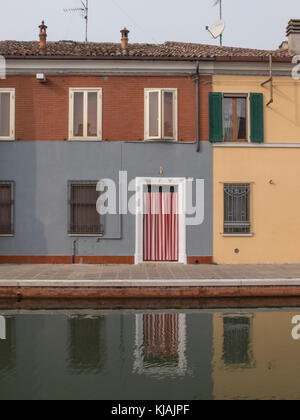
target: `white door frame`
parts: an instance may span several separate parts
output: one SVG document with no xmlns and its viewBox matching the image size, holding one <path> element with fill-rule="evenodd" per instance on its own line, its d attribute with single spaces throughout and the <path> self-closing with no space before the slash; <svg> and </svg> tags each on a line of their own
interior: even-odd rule
<svg viewBox="0 0 300 420">
<path fill-rule="evenodd" d="M 144 262 L 143 247 L 143 197 L 144 187 L 150 184 L 154 186 L 173 186 L 178 188 L 178 197 L 179 219 L 179 258 L 178 263 L 187 264 L 186 245 L 186 218 L 185 214 L 186 194 L 186 178 L 155 178 L 149 177 L 141 178 L 137 177 L 136 180 L 136 238 L 135 261 L 135 265 Z"/>
</svg>

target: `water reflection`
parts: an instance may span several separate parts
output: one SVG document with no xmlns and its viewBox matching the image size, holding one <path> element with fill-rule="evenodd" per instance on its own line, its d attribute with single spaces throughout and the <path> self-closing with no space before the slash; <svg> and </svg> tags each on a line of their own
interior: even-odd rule
<svg viewBox="0 0 300 420">
<path fill-rule="evenodd" d="M 252 315 L 223 315 L 223 360 L 225 364 L 230 367 L 250 367 L 252 363 L 253 357 L 251 350 L 251 345 Z"/>
<path fill-rule="evenodd" d="M 69 357 L 68 361 L 70 369 L 75 371 L 99 373 L 105 362 L 105 356 L 106 352 L 105 345 L 105 317 L 77 316 L 73 316 L 68 320 L 69 336 Z"/>
<path fill-rule="evenodd" d="M 175 400 L 200 399 L 300 399 L 300 341 L 292 339 L 293 317 L 300 314 L 300 309 L 248 310 L 142 311 L 100 310 L 77 311 L 27 311 L 23 313 L 11 311 L 4 314 L 6 322 L 6 340 L 0 340 L 0 399 L 130 399 L 171 399 Z"/>
<path fill-rule="evenodd" d="M 3 333 L 4 332 L 3 327 L 3 318 L 2 316 L 2 337 L 0 340 L 0 373 L 12 370 L 14 368 L 16 361 L 15 332 L 16 334 L 14 319 L 12 318 L 4 318 L 5 322 L 5 336 Z"/>
<path fill-rule="evenodd" d="M 147 314 L 136 316 L 136 343 L 134 371 L 140 374 L 148 374 L 161 376 L 164 375 L 182 375 L 185 373 L 187 364 L 185 353 L 186 349 L 186 319 L 184 314 Z"/>
</svg>

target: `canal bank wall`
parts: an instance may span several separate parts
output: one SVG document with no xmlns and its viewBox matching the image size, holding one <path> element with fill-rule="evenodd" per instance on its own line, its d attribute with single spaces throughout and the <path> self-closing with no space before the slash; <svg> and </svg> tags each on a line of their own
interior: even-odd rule
<svg viewBox="0 0 300 420">
<path fill-rule="evenodd" d="M 145 280 L 135 281 L 117 280 L 113 281 L 67 280 L 2 280 L 0 286 L 0 299 L 14 299 L 18 300 L 33 299 L 117 299 L 121 300 L 130 299 L 191 299 L 214 298 L 243 298 L 264 297 L 268 298 L 285 297 L 300 297 L 300 279 L 295 279 L 289 280 L 283 279 L 261 280 L 231 280 L 218 280 Z"/>
</svg>

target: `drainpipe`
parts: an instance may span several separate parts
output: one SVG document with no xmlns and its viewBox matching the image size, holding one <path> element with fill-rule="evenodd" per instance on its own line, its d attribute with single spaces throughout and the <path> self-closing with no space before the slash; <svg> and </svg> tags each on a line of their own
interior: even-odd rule
<svg viewBox="0 0 300 420">
<path fill-rule="evenodd" d="M 72 260 L 72 264 L 75 264 L 76 257 L 77 245 L 77 240 L 74 240 L 73 243 L 73 247 Z"/>
<path fill-rule="evenodd" d="M 195 105 L 195 113 L 196 131 L 196 136 L 197 152 L 200 152 L 200 138 L 199 119 L 199 92 L 200 94 L 199 87 L 199 61 L 197 61 L 197 65 L 195 79 L 194 77 L 195 87 L 195 100 L 196 98 Z"/>
</svg>

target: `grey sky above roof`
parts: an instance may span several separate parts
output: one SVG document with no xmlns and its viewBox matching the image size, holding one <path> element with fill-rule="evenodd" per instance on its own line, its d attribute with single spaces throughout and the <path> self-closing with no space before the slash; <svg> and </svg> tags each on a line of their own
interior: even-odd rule
<svg viewBox="0 0 300 420">
<path fill-rule="evenodd" d="M 104 42 L 120 42 L 120 29 L 126 26 L 130 30 L 129 41 L 135 43 L 149 43 L 171 41 L 191 42 L 218 45 L 218 40 L 213 40 L 205 28 L 219 18 L 219 7 L 213 7 L 214 0 L 151 0 L 151 2 L 144 0 L 89 0 L 90 10 L 89 33 L 89 41 Z M 299 0 L 223 0 L 223 16 L 226 21 L 226 29 L 224 33 L 224 45 L 248 48 L 271 49 L 276 49 L 285 38 L 285 30 L 289 20 L 300 17 Z M 80 0 L 30 0 L 23 1 L 16 0 L 11 0 L 1 4 L 0 26 L 0 40 L 38 40 L 39 26 L 41 20 L 45 19 L 48 29 L 48 41 L 65 40 L 83 41 L 85 34 L 84 19 L 77 13 L 64 13 L 63 8 L 81 7 Z"/>
</svg>

